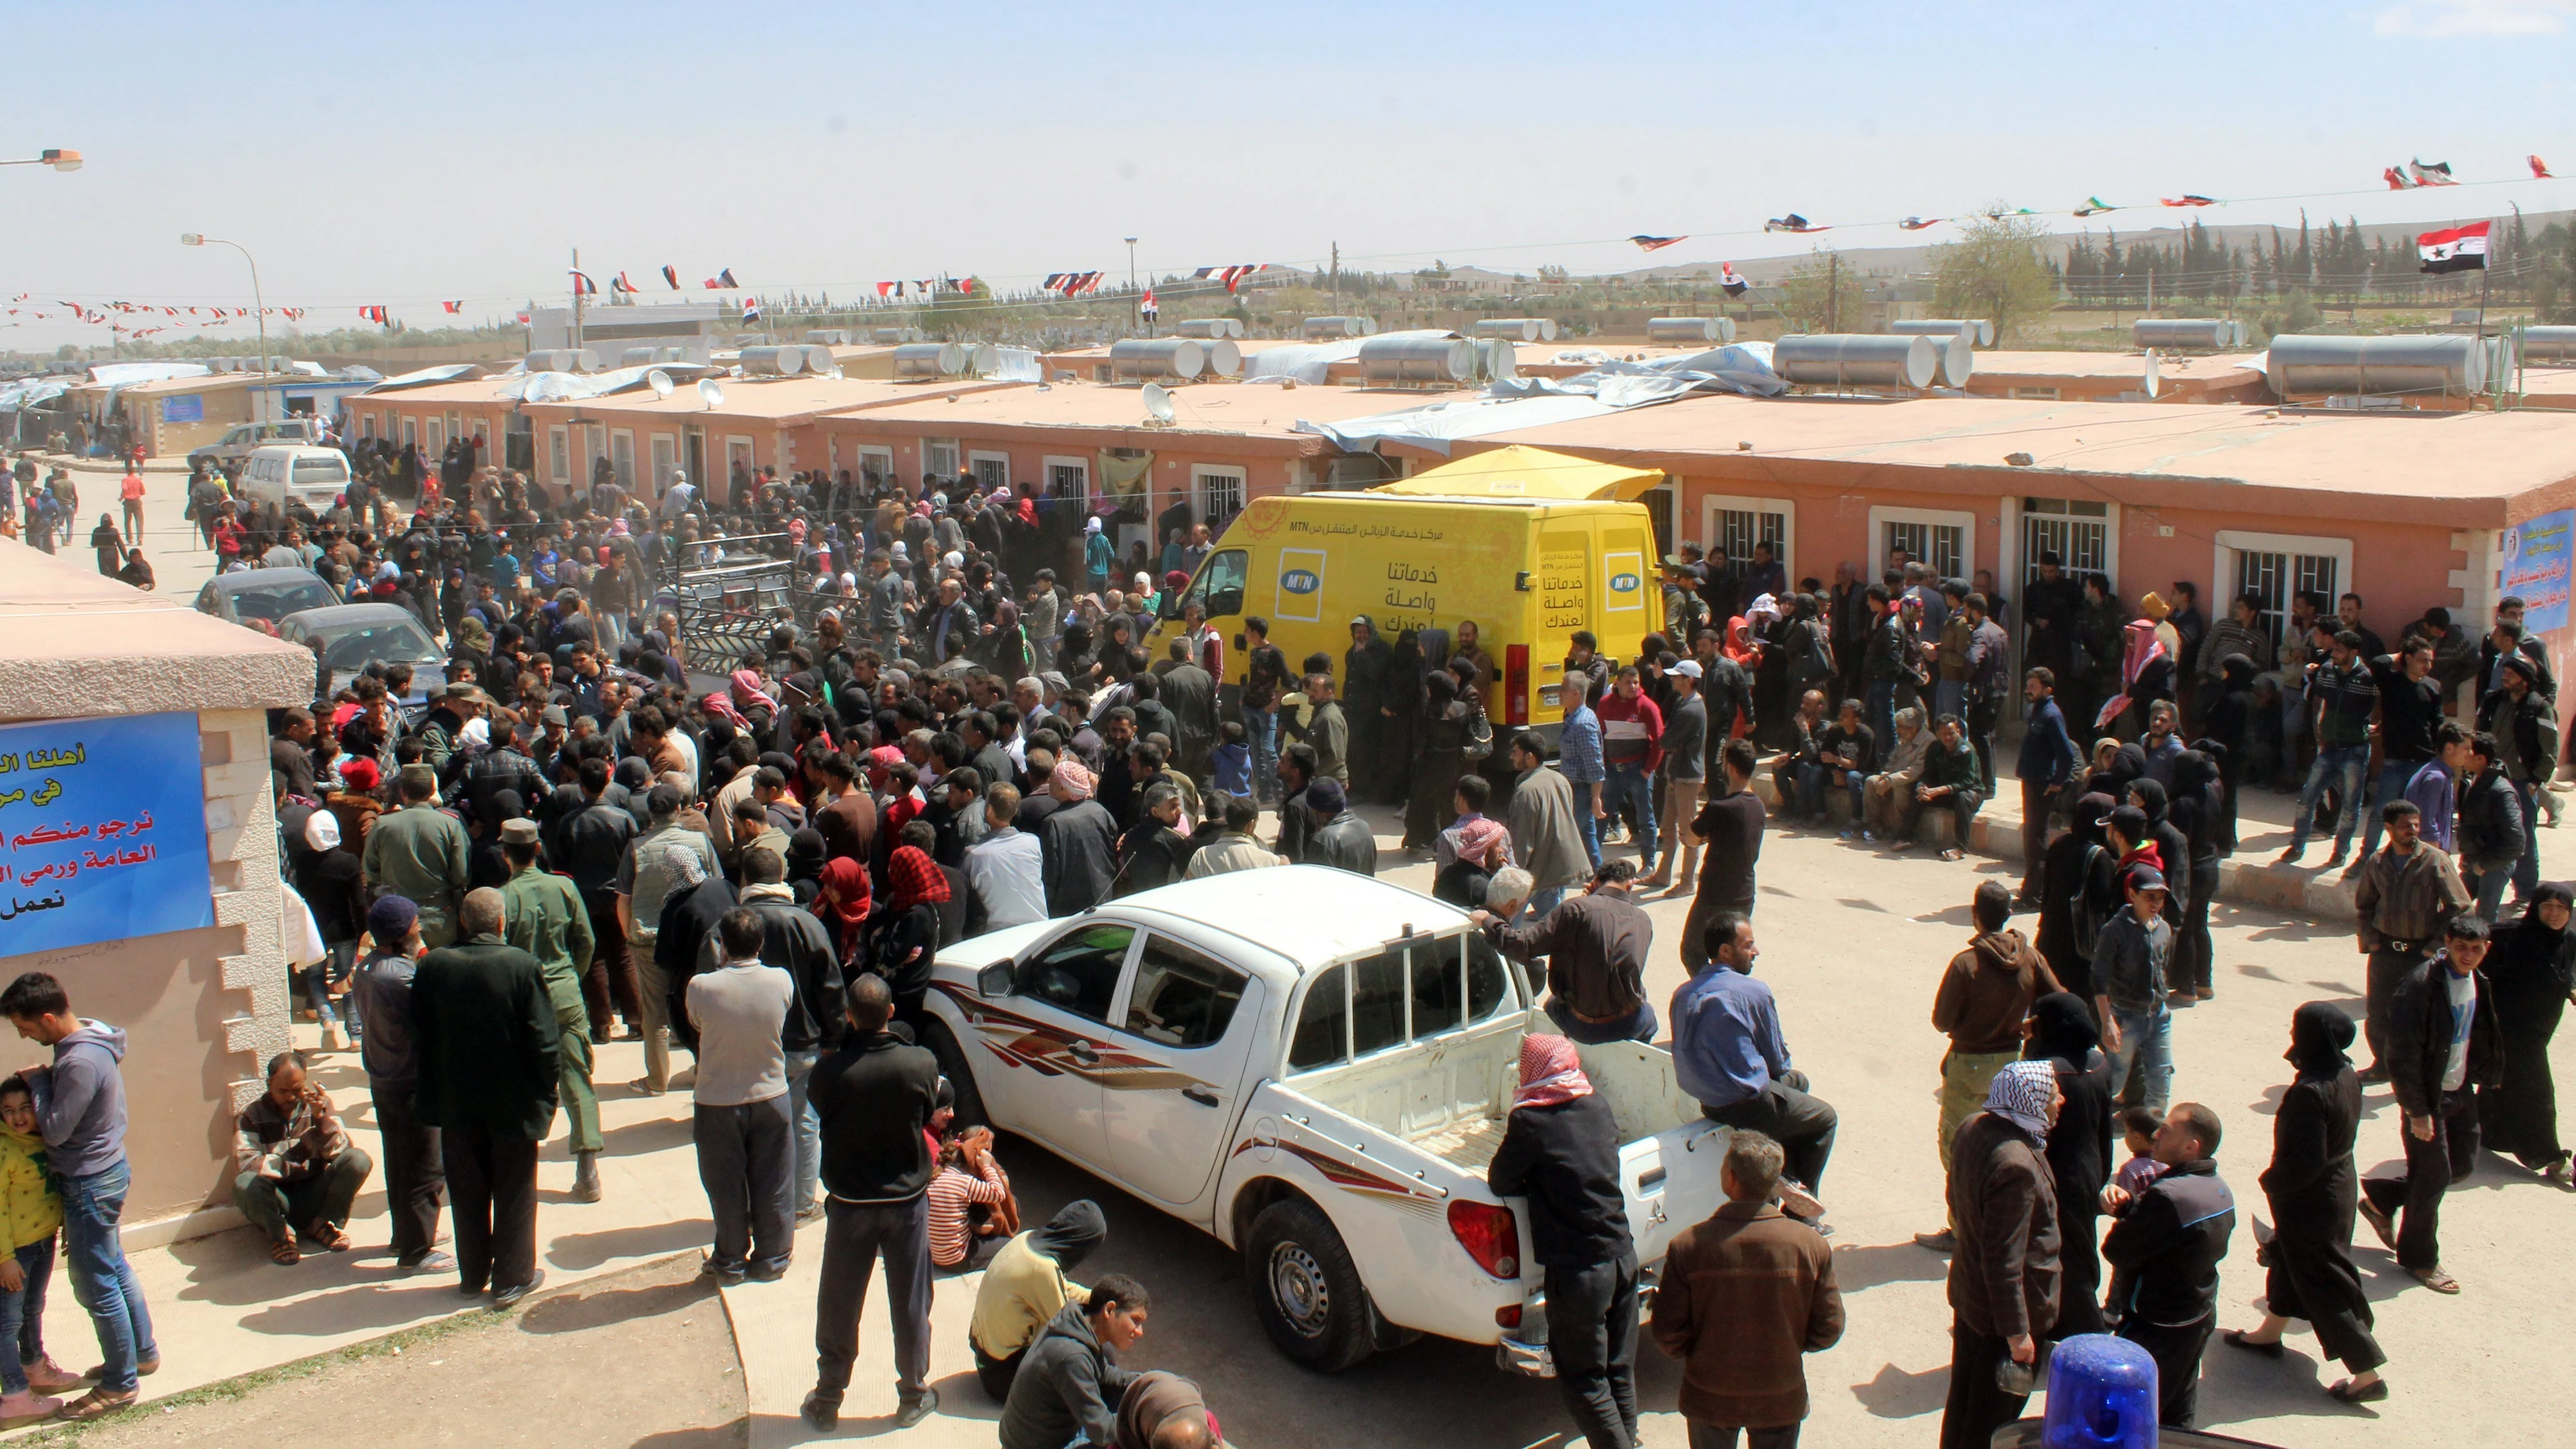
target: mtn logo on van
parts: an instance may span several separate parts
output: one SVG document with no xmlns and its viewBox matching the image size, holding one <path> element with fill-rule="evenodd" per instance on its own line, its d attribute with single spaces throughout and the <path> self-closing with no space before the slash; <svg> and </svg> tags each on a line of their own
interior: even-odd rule
<svg viewBox="0 0 2576 1449">
<path fill-rule="evenodd" d="M 1641 581 L 1639 575 L 1624 572 L 1613 576 L 1610 580 L 1610 588 L 1614 593 L 1633 593 L 1640 587 Z"/>
<path fill-rule="evenodd" d="M 1321 587 L 1321 577 L 1313 571 L 1302 569 L 1291 569 L 1280 576 L 1280 586 L 1290 593 L 1300 595 L 1312 594 Z"/>
</svg>

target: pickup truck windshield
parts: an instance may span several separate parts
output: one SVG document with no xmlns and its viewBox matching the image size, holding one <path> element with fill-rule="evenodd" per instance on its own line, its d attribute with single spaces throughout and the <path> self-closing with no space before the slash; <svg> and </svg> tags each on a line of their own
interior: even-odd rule
<svg viewBox="0 0 2576 1449">
<path fill-rule="evenodd" d="M 1389 948 L 1376 955 L 1326 969 L 1309 984 L 1289 1049 L 1290 1071 L 1312 1070 L 1484 1022 L 1511 1000 L 1509 970 L 1481 932 L 1468 933 Z"/>
</svg>

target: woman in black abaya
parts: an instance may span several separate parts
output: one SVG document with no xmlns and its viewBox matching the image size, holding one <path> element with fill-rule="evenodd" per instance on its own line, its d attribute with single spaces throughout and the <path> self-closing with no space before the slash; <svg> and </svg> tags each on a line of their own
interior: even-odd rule
<svg viewBox="0 0 2576 1449">
<path fill-rule="evenodd" d="M 2542 884 L 2519 924 L 2498 934 L 2484 966 L 2492 991 L 2492 1008 L 2506 1050 L 2503 1083 L 2478 1091 L 2479 1120 L 2489 1150 L 2511 1155 L 2562 1187 L 2571 1186 L 2570 1153 L 2561 1145 L 2557 1127 L 2554 1083 L 2548 1055 L 2551 1040 L 2576 986 L 2576 934 L 2570 931 L 2571 902 L 2576 896 L 2567 883 Z"/>
<path fill-rule="evenodd" d="M 2227 1330 L 2222 1336 L 2231 1346 L 2274 1359 L 2282 1356 L 2281 1338 L 2291 1319 L 2304 1319 L 2315 1329 L 2323 1355 L 2341 1360 L 2353 1375 L 2329 1387 L 2328 1394 L 2346 1403 L 2385 1400 L 2388 1390 L 2377 1370 L 2387 1359 L 2372 1334 L 2373 1313 L 2350 1253 L 2359 1190 L 2354 1145 L 2363 1100 L 2359 1080 L 2345 1053 L 2357 1034 L 2350 1016 L 2330 1002 L 2309 1002 L 2294 1013 L 2288 1059 L 2297 1071 L 2276 1112 L 2274 1158 L 2260 1179 L 2274 1218 L 2275 1234 L 2260 1256 L 2268 1266 L 2266 1316 L 2256 1330 Z"/>
<path fill-rule="evenodd" d="M 2051 1060 L 2065 1101 L 2045 1146 L 2059 1203 L 2061 1238 L 2061 1307 L 2048 1338 L 2054 1342 L 2075 1334 L 2104 1332 L 2097 1222 L 2100 1194 L 2110 1175 L 2114 1106 L 2110 1091 L 2110 1063 L 2099 1047 L 2099 1034 L 2090 1007 L 2078 996 L 2061 990 L 2037 998 L 2026 1022 L 2024 1060 Z"/>
</svg>

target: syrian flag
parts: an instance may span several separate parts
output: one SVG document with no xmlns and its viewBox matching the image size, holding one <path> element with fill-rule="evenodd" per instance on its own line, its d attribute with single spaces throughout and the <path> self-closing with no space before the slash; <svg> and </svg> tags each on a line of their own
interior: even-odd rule
<svg viewBox="0 0 2576 1449">
<path fill-rule="evenodd" d="M 900 298 L 906 283 L 899 281 L 881 281 L 876 284 L 876 292 L 881 300 L 890 296 Z"/>
<path fill-rule="evenodd" d="M 2461 227 L 2424 233 L 2417 238 L 2422 272 L 2436 274 L 2470 270 L 2484 270 L 2488 264 L 2488 250 L 2491 222 L 2483 221 Z"/>
<path fill-rule="evenodd" d="M 737 289 L 738 285 L 728 267 L 721 271 L 717 277 L 706 279 L 704 283 L 704 289 Z"/>
<path fill-rule="evenodd" d="M 2401 168 L 2394 166 L 2383 168 L 2383 179 L 2390 190 L 2400 191 L 2416 187 L 2419 183 L 2409 178 Z"/>
<path fill-rule="evenodd" d="M 2411 159 L 2407 170 L 2411 180 L 2418 186 L 2444 186 L 2458 184 L 2453 177 L 2449 162 L 2428 164 Z"/>
<path fill-rule="evenodd" d="M 1667 247 L 1688 239 L 1687 235 L 1659 236 L 1644 234 L 1636 234 L 1629 238 L 1641 251 L 1649 252 Z"/>
<path fill-rule="evenodd" d="M 370 320 L 390 329 L 390 322 L 387 308 L 381 305 L 361 307 L 357 310 L 362 319 Z"/>
<path fill-rule="evenodd" d="M 1924 230 L 1945 220 L 1944 218 L 1924 218 L 1917 216 L 1909 216 L 1896 223 L 1901 229 L 1910 232 Z"/>
<path fill-rule="evenodd" d="M 762 313 L 759 304 L 755 298 L 747 297 L 742 302 L 741 322 L 746 323 L 756 322 L 762 320 Z"/>
<path fill-rule="evenodd" d="M 1730 297 L 1742 297 L 1749 288 L 1749 284 L 1735 271 L 1731 264 L 1722 264 L 1719 281 L 1722 288 Z"/>
<path fill-rule="evenodd" d="M 632 295 L 638 290 L 631 282 L 622 270 L 612 279 L 612 291 Z"/>
<path fill-rule="evenodd" d="M 2556 179 L 2541 157 L 2536 154 L 2527 156 L 2527 163 L 2534 179 Z"/>
<path fill-rule="evenodd" d="M 573 292 L 576 297 L 594 295 L 598 289 L 589 275 L 578 270 L 573 270 L 569 272 L 573 280 Z"/>
<path fill-rule="evenodd" d="M 2178 197 L 2160 199 L 2163 206 L 2170 208 L 2191 208 L 2212 206 L 2217 204 L 2213 198 L 2195 194 L 2186 194 Z"/>
<path fill-rule="evenodd" d="M 1149 287 L 1142 294 L 1139 311 L 1144 319 L 1151 321 L 1158 317 L 1158 304 L 1153 290 Z"/>
<path fill-rule="evenodd" d="M 456 315 L 461 313 L 462 300 L 451 300 L 441 303 L 447 315 Z"/>
</svg>

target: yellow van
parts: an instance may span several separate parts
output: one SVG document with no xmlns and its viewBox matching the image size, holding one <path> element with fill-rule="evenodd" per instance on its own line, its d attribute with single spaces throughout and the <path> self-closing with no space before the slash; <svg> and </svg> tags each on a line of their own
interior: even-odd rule
<svg viewBox="0 0 2576 1449">
<path fill-rule="evenodd" d="M 1203 603 L 1209 622 L 1235 641 L 1227 655 L 1228 683 L 1244 680 L 1243 618 L 1261 616 L 1293 669 L 1313 651 L 1330 655 L 1338 679 L 1353 619 L 1366 615 L 1389 642 L 1404 630 L 1441 630 L 1454 643 L 1460 622 L 1473 620 L 1496 671 L 1484 705 L 1498 732 L 1535 725 L 1552 737 L 1560 720 L 1557 686 L 1573 633 L 1589 629 L 1603 654 L 1625 660 L 1663 624 L 1655 530 L 1639 495 L 1662 484 L 1662 474 L 1523 447 L 1481 453 L 1368 491 L 1257 497 L 1233 520 L 1180 601 Z M 1180 623 L 1166 618 L 1147 641 L 1150 655 L 1160 659 Z"/>
</svg>

